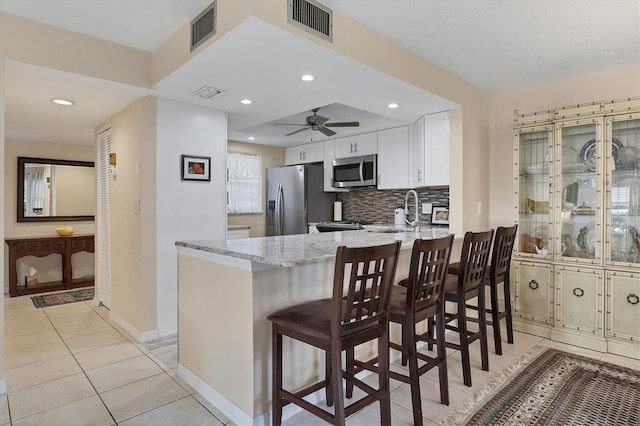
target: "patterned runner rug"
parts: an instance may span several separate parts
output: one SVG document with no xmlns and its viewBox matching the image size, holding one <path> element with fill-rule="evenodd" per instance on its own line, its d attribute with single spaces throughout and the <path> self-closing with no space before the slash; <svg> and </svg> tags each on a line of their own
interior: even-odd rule
<svg viewBox="0 0 640 426">
<path fill-rule="evenodd" d="M 55 293 L 46 295 L 34 296 L 31 298 L 36 308 L 40 308 L 45 307 L 94 299 L 94 287 L 88 288 L 82 289 L 59 293 Z"/>
<path fill-rule="evenodd" d="M 640 425 L 640 371 L 635 370 L 572 354 L 553 349 L 547 349 L 525 366 L 514 376 L 501 378 L 502 383 L 507 383 L 493 395 L 486 391 L 490 388 L 495 389 L 500 383 L 490 384 L 475 397 L 475 401 L 471 402 L 457 414 L 443 419 L 441 424 L 501 425 Z"/>
</svg>

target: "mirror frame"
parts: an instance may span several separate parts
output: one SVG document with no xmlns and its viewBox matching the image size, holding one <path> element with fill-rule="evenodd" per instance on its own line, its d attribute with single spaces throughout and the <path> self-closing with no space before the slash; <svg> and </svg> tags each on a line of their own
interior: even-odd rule
<svg viewBox="0 0 640 426">
<path fill-rule="evenodd" d="M 31 217 L 24 217 L 24 186 L 25 164 L 31 163 L 72 166 L 87 167 L 95 167 L 95 163 L 87 161 L 79 161 L 41 158 L 25 157 L 17 157 L 17 222 L 46 222 L 69 221 L 91 221 L 95 220 L 95 215 L 59 216 Z"/>
</svg>

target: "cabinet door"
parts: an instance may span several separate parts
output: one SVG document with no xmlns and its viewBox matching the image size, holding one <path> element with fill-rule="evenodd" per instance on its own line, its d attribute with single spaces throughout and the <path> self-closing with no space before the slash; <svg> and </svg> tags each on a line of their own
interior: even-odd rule
<svg viewBox="0 0 640 426">
<path fill-rule="evenodd" d="M 606 184 L 605 199 L 605 262 L 610 265 L 614 265 L 629 268 L 640 268 L 640 114 L 609 117 L 606 122 L 605 167 L 610 178 L 605 180 Z"/>
<path fill-rule="evenodd" d="M 409 182 L 409 130 L 407 126 L 379 131 L 378 136 L 378 189 L 401 189 L 410 187 Z"/>
<path fill-rule="evenodd" d="M 377 152 L 377 132 L 371 132 L 357 135 L 334 139 L 335 143 L 335 158 L 345 158 L 357 156 L 376 154 Z"/>
<path fill-rule="evenodd" d="M 316 142 L 309 144 L 286 148 L 285 153 L 285 165 L 306 164 L 304 163 L 322 162 L 324 159 L 324 142 Z"/>
<path fill-rule="evenodd" d="M 449 163 L 450 159 L 449 148 L 449 112 L 444 112 L 433 114 L 422 117 L 411 126 L 411 153 L 413 160 L 412 169 L 410 173 L 412 185 L 416 187 L 435 186 L 444 186 L 449 185 Z"/>
<path fill-rule="evenodd" d="M 422 117 L 410 126 L 411 138 L 411 150 L 410 154 L 413 159 L 412 169 L 411 171 L 412 187 L 421 187 L 425 186 L 425 138 L 424 117 Z"/>
<path fill-rule="evenodd" d="M 425 117 L 425 184 L 428 186 L 444 186 L 449 185 L 450 181 L 449 176 L 449 164 L 450 158 L 449 149 L 450 145 L 449 138 L 449 113 L 446 111 L 440 113 L 432 114 Z"/>
<path fill-rule="evenodd" d="M 567 328 L 591 334 L 601 335 L 603 331 L 603 271 L 584 268 L 560 267 L 556 266 L 557 306 L 556 327 Z"/>
<path fill-rule="evenodd" d="M 514 133 L 514 161 L 515 167 L 514 174 L 516 178 L 514 186 L 515 220 L 518 225 L 518 243 L 515 247 L 515 252 L 521 257 L 542 258 L 551 260 L 552 252 L 552 243 L 551 234 L 552 226 L 551 215 L 553 202 L 551 185 L 552 168 L 553 126 L 542 126 L 518 129 Z"/>
<path fill-rule="evenodd" d="M 552 307 L 553 299 L 553 285 L 552 266 L 548 264 L 543 264 L 525 263 L 516 261 L 514 266 L 515 272 L 515 315 L 522 318 L 551 325 L 553 321 L 553 311 Z"/>
<path fill-rule="evenodd" d="M 554 208 L 557 225 L 554 234 L 556 238 L 556 260 L 560 261 L 593 265 L 601 265 L 603 248 L 603 194 L 604 156 L 603 122 L 602 118 L 595 118 L 556 123 L 556 144 L 554 154 L 554 171 L 555 203 Z"/>
<path fill-rule="evenodd" d="M 607 271 L 607 321 L 606 330 L 607 336 L 635 341 L 636 343 L 640 342 L 640 274 Z"/>
</svg>

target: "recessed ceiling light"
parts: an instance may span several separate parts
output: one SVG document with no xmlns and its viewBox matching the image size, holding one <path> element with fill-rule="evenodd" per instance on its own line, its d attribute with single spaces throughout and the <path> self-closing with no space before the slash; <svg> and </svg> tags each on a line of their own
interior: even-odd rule
<svg viewBox="0 0 640 426">
<path fill-rule="evenodd" d="M 251 136 L 249 136 L 248 139 L 249 140 L 253 141 L 253 140 L 257 139 L 255 137 Z"/>
<path fill-rule="evenodd" d="M 68 106 L 74 105 L 75 102 L 74 102 L 70 100 L 58 98 L 54 98 L 56 99 L 51 99 L 51 103 L 52 102 L 59 105 Z"/>
<path fill-rule="evenodd" d="M 309 74 L 304 74 L 306 75 L 302 75 L 301 78 L 304 81 L 310 81 L 314 80 L 314 76 Z"/>
<path fill-rule="evenodd" d="M 399 104 L 394 102 L 390 103 L 386 106 L 390 109 L 393 109 L 398 108 Z"/>
<path fill-rule="evenodd" d="M 242 98 L 241 103 L 247 105 L 252 104 L 252 100 L 248 99 L 243 99 Z"/>
</svg>

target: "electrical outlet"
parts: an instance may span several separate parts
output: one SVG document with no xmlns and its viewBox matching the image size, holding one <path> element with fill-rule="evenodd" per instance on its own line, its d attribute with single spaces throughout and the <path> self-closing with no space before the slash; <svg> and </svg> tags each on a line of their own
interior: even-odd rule
<svg viewBox="0 0 640 426">
<path fill-rule="evenodd" d="M 430 214 L 432 213 L 433 205 L 432 203 L 422 203 L 422 214 Z"/>
<path fill-rule="evenodd" d="M 135 199 L 133 208 L 134 210 L 134 214 L 140 214 L 140 199 Z"/>
</svg>

